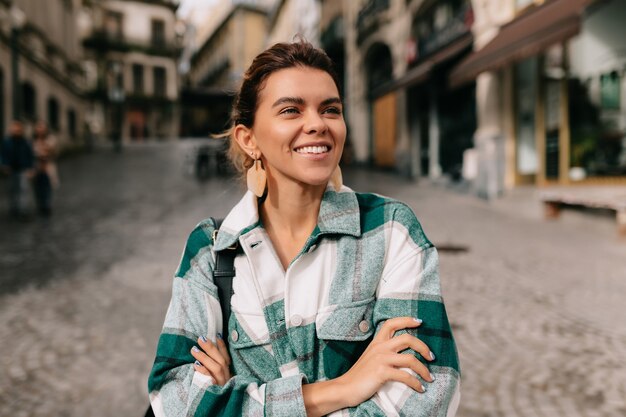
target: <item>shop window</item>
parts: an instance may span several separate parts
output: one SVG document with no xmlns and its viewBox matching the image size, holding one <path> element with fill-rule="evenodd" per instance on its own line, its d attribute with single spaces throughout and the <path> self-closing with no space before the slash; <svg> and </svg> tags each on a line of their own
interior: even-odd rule
<svg viewBox="0 0 626 417">
<path fill-rule="evenodd" d="M 50 129 L 55 131 L 59 131 L 59 104 L 57 99 L 53 97 L 49 97 L 47 105 L 48 115 L 48 124 Z"/>
<path fill-rule="evenodd" d="M 610 73 L 601 75 L 600 80 L 601 104 L 603 109 L 610 110 L 620 110 L 620 98 L 621 82 L 620 77 L 617 71 L 614 71 Z"/>
<path fill-rule="evenodd" d="M 620 78 L 619 73 L 613 72 L 592 79 L 583 83 L 580 79 L 574 78 L 569 80 L 569 104 L 571 140 L 570 149 L 570 180 L 581 180 L 587 178 L 626 176 L 626 136 L 621 119 L 624 114 L 616 110 L 620 110 L 621 102 L 619 92 Z M 600 91 L 600 100 L 592 93 Z"/>
<path fill-rule="evenodd" d="M 515 118 L 517 142 L 516 145 L 516 165 L 518 174 L 524 176 L 536 174 L 538 166 L 538 162 L 535 135 L 535 108 L 537 93 L 537 75 L 538 62 L 536 57 L 517 63 L 514 68 L 516 89 L 515 94 Z"/>
</svg>

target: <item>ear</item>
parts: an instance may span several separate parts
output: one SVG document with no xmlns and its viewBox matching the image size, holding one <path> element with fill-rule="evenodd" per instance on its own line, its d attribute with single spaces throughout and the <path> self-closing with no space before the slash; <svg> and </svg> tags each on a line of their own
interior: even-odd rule
<svg viewBox="0 0 626 417">
<path fill-rule="evenodd" d="M 241 124 L 240 124 L 235 127 L 233 134 L 234 138 L 237 142 L 243 151 L 248 155 L 254 154 L 256 156 L 252 159 L 256 159 L 261 156 L 258 155 L 259 151 L 256 143 L 256 139 L 251 129 Z"/>
</svg>

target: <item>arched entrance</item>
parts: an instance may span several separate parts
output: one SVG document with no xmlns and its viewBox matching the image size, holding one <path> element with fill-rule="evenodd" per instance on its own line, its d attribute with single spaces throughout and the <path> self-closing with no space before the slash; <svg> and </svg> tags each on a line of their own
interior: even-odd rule
<svg viewBox="0 0 626 417">
<path fill-rule="evenodd" d="M 380 88 L 393 79 L 393 67 L 391 53 L 389 47 L 382 43 L 375 43 L 369 49 L 365 58 L 365 63 L 367 78 L 367 93 L 370 103 L 370 118 L 372 126 L 371 132 L 371 154 L 374 165 L 378 167 L 394 167 L 397 131 L 396 124 L 397 105 L 395 92 L 382 93 Z"/>
</svg>

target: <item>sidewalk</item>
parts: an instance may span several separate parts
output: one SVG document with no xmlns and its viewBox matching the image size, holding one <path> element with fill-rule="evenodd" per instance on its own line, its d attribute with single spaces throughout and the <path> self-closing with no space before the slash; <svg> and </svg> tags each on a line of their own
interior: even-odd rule
<svg viewBox="0 0 626 417">
<path fill-rule="evenodd" d="M 464 246 L 468 252 L 441 252 L 440 263 L 443 292 L 459 350 L 462 372 L 462 401 L 458 417 L 568 416 L 615 417 L 626 415 L 626 325 L 624 303 L 626 296 L 626 244 L 616 236 L 612 219 L 566 212 L 558 222 L 547 222 L 529 197 L 536 191 L 523 188 L 491 203 L 424 183 L 417 185 L 390 175 L 360 171 L 345 172 L 346 184 L 360 191 L 373 191 L 400 199 L 412 206 L 434 244 Z M 67 194 L 74 187 L 87 190 L 94 184 L 101 184 L 93 198 L 80 194 L 63 209 L 73 210 L 65 221 L 61 206 L 50 228 L 73 225 L 64 247 L 81 258 L 56 274 L 57 257 L 45 255 L 52 278 L 43 287 L 26 287 L 0 298 L 0 417 L 60 416 L 75 417 L 142 416 L 147 404 L 146 382 L 170 294 L 171 282 L 187 234 L 199 220 L 211 215 L 223 216 L 242 194 L 232 183 L 216 178 L 200 184 L 182 173 L 183 149 L 164 146 L 126 151 L 119 159 L 97 154 L 73 161 L 74 176 L 64 175 Z M 91 170 L 92 166 L 111 166 L 106 177 Z M 45 234 L 23 245 L 32 251 Z M 117 196 L 112 206 L 108 196 Z"/>
</svg>

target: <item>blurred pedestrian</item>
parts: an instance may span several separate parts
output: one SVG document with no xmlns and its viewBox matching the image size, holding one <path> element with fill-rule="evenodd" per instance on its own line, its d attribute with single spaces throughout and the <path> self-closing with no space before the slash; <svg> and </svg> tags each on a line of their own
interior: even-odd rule
<svg viewBox="0 0 626 417">
<path fill-rule="evenodd" d="M 9 177 L 9 189 L 8 191 L 10 215 L 15 218 L 24 219 L 26 206 L 26 193 L 28 177 L 32 176 L 32 171 L 34 160 L 34 156 L 32 148 L 30 144 L 24 136 L 24 128 L 22 122 L 14 120 L 10 123 L 8 136 L 2 142 L 0 154 L 0 158 L 2 169 Z"/>
<path fill-rule="evenodd" d="M 358 193 L 343 185 L 339 165 L 347 133 L 337 79 L 328 55 L 305 42 L 276 44 L 253 59 L 235 99 L 229 136 L 231 159 L 241 171 L 247 170 L 248 191 L 219 226 L 211 219 L 201 222 L 190 236 L 174 280 L 172 295 L 149 381 L 150 398 L 155 415 L 303 416 L 340 415 L 403 415 L 454 416 L 459 402 L 460 379 L 457 353 L 440 291 L 437 251 L 424 233 L 412 210 L 405 204 L 379 195 Z M 223 287 L 224 260 L 230 250 L 230 263 L 236 270 L 231 292 Z"/>
<path fill-rule="evenodd" d="M 55 161 L 57 154 L 57 141 L 55 137 L 50 134 L 47 124 L 41 120 L 35 125 L 33 140 L 32 144 L 35 158 L 35 166 L 33 178 L 32 178 L 36 204 L 38 213 L 45 217 L 50 216 L 52 212 L 51 202 L 53 188 L 57 188 L 59 184 L 57 169 Z"/>
</svg>

